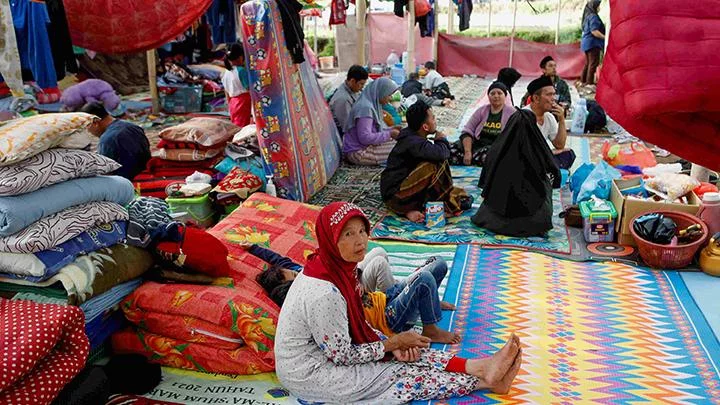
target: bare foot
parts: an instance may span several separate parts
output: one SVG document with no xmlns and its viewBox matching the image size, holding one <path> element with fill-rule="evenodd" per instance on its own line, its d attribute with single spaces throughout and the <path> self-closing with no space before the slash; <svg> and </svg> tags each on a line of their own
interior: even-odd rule
<svg viewBox="0 0 720 405">
<path fill-rule="evenodd" d="M 498 384 L 490 388 L 493 393 L 500 394 L 504 395 L 508 393 L 511 387 L 512 383 L 517 375 L 521 367 L 522 363 L 522 349 L 520 349 L 517 354 L 513 363 L 511 367 L 502 379 Z"/>
<path fill-rule="evenodd" d="M 456 310 L 456 306 L 450 303 L 443 301 L 441 301 L 440 304 L 441 309 L 444 310 L 449 310 L 453 311 Z"/>
<path fill-rule="evenodd" d="M 423 327 L 422 335 L 428 337 L 435 343 L 457 344 L 461 341 L 461 337 L 459 334 L 443 330 L 433 324 L 433 325 L 426 324 Z"/>
<path fill-rule="evenodd" d="M 414 210 L 409 212 L 404 216 L 411 221 L 416 223 L 420 223 L 424 221 L 424 214 L 419 211 Z"/>
<path fill-rule="evenodd" d="M 484 388 L 491 389 L 499 384 L 511 368 L 520 349 L 520 345 L 519 338 L 513 333 L 504 347 L 494 354 L 493 356 L 479 359 L 472 359 L 467 361 L 466 366 L 467 373 L 478 377 L 483 383 Z"/>
</svg>

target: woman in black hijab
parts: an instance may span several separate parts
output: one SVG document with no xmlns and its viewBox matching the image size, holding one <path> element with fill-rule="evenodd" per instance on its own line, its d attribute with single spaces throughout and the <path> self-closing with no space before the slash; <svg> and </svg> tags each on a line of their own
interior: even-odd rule
<svg viewBox="0 0 720 405">
<path fill-rule="evenodd" d="M 516 69 L 509 67 L 500 69 L 498 74 L 497 81 L 503 83 L 507 87 L 510 99 L 512 105 L 515 106 L 514 101 L 512 95 L 512 88 L 516 83 L 522 76 Z"/>
<path fill-rule="evenodd" d="M 543 236 L 552 228 L 553 205 L 552 200 L 552 188 L 560 188 L 560 171 L 553 158 L 553 154 L 538 127 L 534 113 L 529 110 L 517 110 L 510 118 L 500 137 L 493 145 L 489 152 L 478 184 L 482 189 L 483 203 L 472 218 L 473 224 L 499 234 L 518 237 Z"/>
</svg>

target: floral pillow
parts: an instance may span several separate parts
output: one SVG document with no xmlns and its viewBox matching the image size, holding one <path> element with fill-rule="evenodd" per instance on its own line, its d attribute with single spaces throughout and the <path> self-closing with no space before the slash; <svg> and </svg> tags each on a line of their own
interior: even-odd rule
<svg viewBox="0 0 720 405">
<path fill-rule="evenodd" d="M 161 139 L 168 141 L 179 141 L 196 143 L 203 146 L 213 146 L 226 143 L 231 140 L 236 133 L 240 131 L 241 128 L 226 120 L 213 118 L 194 118 L 184 123 L 162 130 L 159 135 Z"/>
<path fill-rule="evenodd" d="M 81 150 L 67 149 L 51 149 L 9 166 L 0 166 L 0 196 L 12 196 L 32 192 L 44 187 L 77 178 L 107 174 L 119 169 L 121 165 L 109 158 L 98 154 Z"/>
<path fill-rule="evenodd" d="M 89 127 L 98 117 L 83 113 L 55 113 L 53 114 L 43 114 L 11 121 L 0 127 L 0 166 L 7 166 L 31 157 L 49 149 L 57 146 L 70 136 Z"/>
</svg>

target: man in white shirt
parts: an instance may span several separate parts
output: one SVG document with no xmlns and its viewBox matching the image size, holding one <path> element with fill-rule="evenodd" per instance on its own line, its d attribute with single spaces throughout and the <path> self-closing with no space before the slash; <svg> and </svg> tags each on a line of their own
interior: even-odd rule
<svg viewBox="0 0 720 405">
<path fill-rule="evenodd" d="M 556 162 L 561 169 L 569 169 L 575 161 L 575 152 L 566 147 L 567 133 L 564 112 L 564 108 L 555 101 L 556 94 L 552 79 L 547 76 L 542 76 L 530 82 L 527 88 L 528 92 L 531 96 L 531 103 L 524 108 L 532 111 L 536 116 L 538 128 L 546 139 L 554 155 Z"/>
<path fill-rule="evenodd" d="M 444 78 L 435 68 L 435 63 L 431 61 L 425 62 L 425 67 L 428 71 L 423 80 L 423 89 L 426 94 L 427 95 L 440 100 L 449 99 L 454 100 L 454 97 L 451 93 L 448 84 Z"/>
</svg>

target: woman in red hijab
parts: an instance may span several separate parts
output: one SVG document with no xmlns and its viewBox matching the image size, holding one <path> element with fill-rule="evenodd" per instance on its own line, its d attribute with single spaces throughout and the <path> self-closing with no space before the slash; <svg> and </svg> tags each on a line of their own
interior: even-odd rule
<svg viewBox="0 0 720 405">
<path fill-rule="evenodd" d="M 352 203 L 332 203 L 321 211 L 316 224 L 316 231 L 319 248 L 310 258 L 302 273 L 298 275 L 288 293 L 280 314 L 275 342 L 276 368 L 280 381 L 292 394 L 305 401 L 340 403 L 371 402 L 387 404 L 462 396 L 476 390 L 490 390 L 497 393 L 507 393 L 521 365 L 522 355 L 519 339 L 513 334 L 503 348 L 491 357 L 475 359 L 463 359 L 446 352 L 429 349 L 430 339 L 411 331 L 403 332 L 388 338 L 368 325 L 362 308 L 361 291 L 356 265 L 364 258 L 367 247 L 370 224 L 361 210 Z"/>
</svg>

